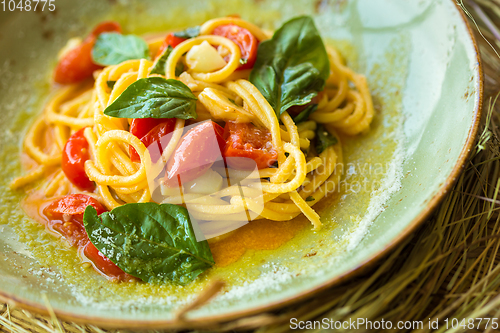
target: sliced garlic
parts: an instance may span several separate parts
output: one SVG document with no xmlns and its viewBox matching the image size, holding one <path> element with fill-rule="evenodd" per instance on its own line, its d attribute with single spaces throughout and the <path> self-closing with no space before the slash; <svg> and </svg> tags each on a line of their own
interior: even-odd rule
<svg viewBox="0 0 500 333">
<path fill-rule="evenodd" d="M 204 41 L 199 45 L 194 46 L 187 52 L 185 60 L 188 67 L 193 71 L 206 73 L 215 71 L 220 69 L 227 65 L 224 60 L 219 54 L 215 48 L 210 45 L 207 41 Z"/>
<path fill-rule="evenodd" d="M 223 179 L 218 173 L 211 169 L 209 169 L 199 177 L 189 182 L 183 184 L 184 188 L 187 193 L 205 194 L 209 195 L 215 193 L 221 189 L 223 184 Z"/>
<path fill-rule="evenodd" d="M 161 182 L 161 194 L 164 196 L 181 196 L 183 191 L 184 190 L 179 187 L 168 187 L 163 184 L 163 182 Z"/>
</svg>

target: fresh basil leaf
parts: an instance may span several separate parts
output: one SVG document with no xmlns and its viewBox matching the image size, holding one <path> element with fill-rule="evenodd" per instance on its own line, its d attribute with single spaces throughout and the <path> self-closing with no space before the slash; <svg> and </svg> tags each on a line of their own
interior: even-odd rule
<svg viewBox="0 0 500 333">
<path fill-rule="evenodd" d="M 319 124 L 316 130 L 316 145 L 315 147 L 318 154 L 322 153 L 325 150 L 329 147 L 338 143 L 338 142 L 337 138 L 328 132 L 325 127 L 321 124 Z"/>
<path fill-rule="evenodd" d="M 184 65 L 180 62 L 178 62 L 176 66 L 175 73 L 176 77 L 179 77 L 185 70 L 185 69 Z"/>
<path fill-rule="evenodd" d="M 149 59 L 149 48 L 146 42 L 140 37 L 133 35 L 124 35 L 117 33 L 101 33 L 98 37 L 92 50 L 92 58 L 94 63 L 105 66 L 116 65 L 124 61 L 135 59 Z"/>
<path fill-rule="evenodd" d="M 165 65 L 168 58 L 173 49 L 170 45 L 169 45 L 155 62 L 153 68 L 150 73 L 151 74 L 159 74 L 165 76 Z"/>
<path fill-rule="evenodd" d="M 124 271 L 146 282 L 157 283 L 163 283 L 170 281 L 176 284 L 186 285 L 207 269 L 215 264 L 207 241 L 197 242 L 186 208 L 170 204 L 142 203 L 131 203 L 115 208 L 110 212 L 106 212 L 98 216 L 96 210 L 91 206 L 87 206 L 84 215 L 84 225 L 90 240 L 98 250 Z"/>
<path fill-rule="evenodd" d="M 194 27 L 190 27 L 184 30 L 176 32 L 173 33 L 174 36 L 187 39 L 192 38 L 199 36 L 200 32 L 200 26 L 196 26 Z"/>
<path fill-rule="evenodd" d="M 318 106 L 317 104 L 311 104 L 305 109 L 296 116 L 293 119 L 296 125 L 297 124 L 307 120 L 309 117 L 309 115 L 317 110 Z"/>
<path fill-rule="evenodd" d="M 312 196 L 308 196 L 305 200 L 307 202 L 313 201 L 316 199 Z"/>
<path fill-rule="evenodd" d="M 112 117 L 123 118 L 171 118 L 188 119 L 197 117 L 196 110 L 196 97 L 187 86 L 180 81 L 172 79 L 167 79 L 160 77 L 150 77 L 137 80 L 128 87 L 123 92 L 115 101 L 104 110 L 104 114 Z"/>
<path fill-rule="evenodd" d="M 106 83 L 108 87 L 108 88 L 113 89 L 114 85 L 115 85 L 116 81 L 106 81 Z"/>
<path fill-rule="evenodd" d="M 305 16 L 293 18 L 276 31 L 271 39 L 260 43 L 255 64 L 249 79 L 260 91 L 274 109 L 278 117 L 289 108 L 294 105 L 304 105 L 310 102 L 324 87 L 330 72 L 329 61 L 325 47 L 312 18 Z"/>
</svg>

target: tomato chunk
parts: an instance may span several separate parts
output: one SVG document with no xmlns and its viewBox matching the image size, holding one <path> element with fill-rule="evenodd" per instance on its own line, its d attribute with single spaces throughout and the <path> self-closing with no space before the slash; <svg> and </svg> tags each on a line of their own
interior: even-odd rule
<svg viewBox="0 0 500 333">
<path fill-rule="evenodd" d="M 239 46 L 241 50 L 242 58 L 245 62 L 238 67 L 238 70 L 247 69 L 252 68 L 256 60 L 257 54 L 257 50 L 259 42 L 256 38 L 250 31 L 246 29 L 233 24 L 226 25 L 222 25 L 218 26 L 213 30 L 213 34 L 222 36 L 227 38 L 233 41 Z"/>
<path fill-rule="evenodd" d="M 103 67 L 94 63 L 91 56 L 92 49 L 99 34 L 106 32 L 121 32 L 121 28 L 119 24 L 115 22 L 104 22 L 96 26 L 93 30 L 82 43 L 69 51 L 59 60 L 54 73 L 54 81 L 63 84 L 70 84 L 79 82 L 91 77 L 94 71 Z"/>
<path fill-rule="evenodd" d="M 90 158 L 89 151 L 89 145 L 83 133 L 85 128 L 82 128 L 71 136 L 66 143 L 62 152 L 62 169 L 68 179 L 72 183 L 80 189 L 86 191 L 93 191 L 95 188 L 95 184 L 88 177 L 85 172 L 84 163 Z"/>
<path fill-rule="evenodd" d="M 120 24 L 114 21 L 104 21 L 99 24 L 95 27 L 94 28 L 89 36 L 89 37 L 92 36 L 96 38 L 102 33 L 107 32 L 113 32 L 122 33 L 122 30 Z"/>
<path fill-rule="evenodd" d="M 169 33 L 165 38 L 165 39 L 163 43 L 160 47 L 156 55 L 156 57 L 160 56 L 167 47 L 170 46 L 173 48 L 174 48 L 181 43 L 186 40 L 185 38 L 181 38 L 176 36 L 172 33 Z"/>
<path fill-rule="evenodd" d="M 71 215 L 79 220 L 79 221 L 83 221 L 83 215 L 86 207 L 90 205 L 96 209 L 98 215 L 99 215 L 107 210 L 101 205 L 99 201 L 90 196 L 83 194 L 72 194 L 63 197 L 54 201 L 48 206 L 44 210 L 47 216 L 52 217 L 60 217 L 65 214 L 67 215 Z"/>
<path fill-rule="evenodd" d="M 90 259 L 96 268 L 107 276 L 117 280 L 123 280 L 132 278 L 117 266 L 110 260 L 105 256 L 89 241 L 83 249 L 83 254 L 89 259 Z"/>
<path fill-rule="evenodd" d="M 254 160 L 257 165 L 258 169 L 266 168 L 272 166 L 277 159 L 277 153 L 273 147 L 271 133 L 266 129 L 260 129 L 249 123 L 245 123 L 227 122 L 225 128 L 224 136 L 226 139 L 226 144 L 224 150 L 224 156 L 228 165 L 236 169 L 246 170 L 255 168 L 253 163 L 249 163 L 243 159 L 232 159 L 227 157 L 239 157 L 248 158 Z"/>
<path fill-rule="evenodd" d="M 83 220 L 83 215 L 86 207 L 90 205 L 96 209 L 98 216 L 107 210 L 95 199 L 85 194 L 71 194 L 55 200 L 43 209 L 43 213 L 48 221 L 48 227 L 62 235 L 71 245 L 79 248 L 89 260 L 91 260 L 96 268 L 110 278 L 116 280 L 124 280 L 130 277 L 124 272 L 100 252 L 95 247 L 90 241 L 84 227 Z"/>
<path fill-rule="evenodd" d="M 160 155 L 163 151 L 163 147 L 169 142 L 162 142 L 160 145 L 160 140 L 165 136 L 173 131 L 175 128 L 176 118 L 170 118 L 167 119 L 163 118 L 159 119 L 155 118 L 144 118 L 142 119 L 133 119 L 130 128 L 129 132 L 139 138 L 143 144 L 147 147 L 156 142 L 158 145 Z M 129 146 L 129 154 L 132 162 L 140 162 L 140 156 L 132 146 Z"/>
<path fill-rule="evenodd" d="M 175 187 L 179 186 L 180 182 L 187 182 L 197 178 L 207 171 L 211 167 L 215 161 L 222 158 L 221 152 L 225 144 L 223 137 L 223 128 L 219 125 L 211 121 L 207 121 L 200 124 L 190 129 L 181 139 L 179 144 L 167 164 L 165 183 L 166 187 Z"/>
</svg>

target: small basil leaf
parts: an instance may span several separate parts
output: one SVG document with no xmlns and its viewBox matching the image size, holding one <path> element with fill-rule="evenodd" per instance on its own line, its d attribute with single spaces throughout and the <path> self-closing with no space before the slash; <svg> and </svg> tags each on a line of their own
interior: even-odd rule
<svg viewBox="0 0 500 333">
<path fill-rule="evenodd" d="M 180 62 L 178 62 L 176 66 L 175 73 L 176 77 L 179 77 L 185 70 L 185 69 L 184 65 Z"/>
<path fill-rule="evenodd" d="M 108 87 L 108 88 L 113 89 L 114 85 L 115 85 L 116 81 L 106 81 L 106 83 Z"/>
<path fill-rule="evenodd" d="M 303 16 L 292 19 L 279 28 L 271 39 L 260 43 L 255 64 L 249 79 L 260 91 L 274 109 L 278 117 L 291 106 L 308 104 L 323 88 L 330 72 L 328 55 L 320 35 L 311 17 Z"/>
<path fill-rule="evenodd" d="M 92 50 L 92 58 L 94 63 L 105 66 L 116 65 L 124 61 L 136 59 L 149 59 L 149 48 L 146 42 L 140 37 L 133 35 L 124 35 L 116 33 L 101 33 L 98 37 Z"/>
<path fill-rule="evenodd" d="M 305 200 L 306 202 L 310 202 L 315 200 L 316 199 L 312 196 L 308 196 Z"/>
<path fill-rule="evenodd" d="M 337 138 L 330 134 L 322 124 L 319 124 L 316 130 L 316 145 L 315 147 L 318 154 L 322 153 L 325 150 L 329 147 L 333 145 L 337 144 L 338 141 Z"/>
<path fill-rule="evenodd" d="M 131 203 L 115 208 L 110 212 L 106 212 L 98 216 L 96 210 L 91 206 L 87 206 L 84 215 L 84 225 L 89 238 L 96 248 L 125 272 L 146 282 L 157 283 L 164 283 L 168 281 L 181 285 L 186 285 L 207 269 L 215 264 L 207 241 L 197 242 L 186 208 L 177 205 L 149 203 Z"/>
<path fill-rule="evenodd" d="M 180 81 L 172 79 L 167 79 L 160 77 L 150 77 L 137 80 L 128 87 L 123 92 L 115 101 L 104 110 L 104 114 L 112 117 L 123 118 L 171 118 L 188 119 L 197 117 L 196 110 L 196 97 L 187 86 Z"/>
<path fill-rule="evenodd" d="M 163 52 L 154 64 L 153 68 L 150 73 L 151 74 L 159 74 L 165 76 L 165 64 L 169 56 L 173 49 L 170 45 L 163 51 Z"/>
<path fill-rule="evenodd" d="M 200 26 L 196 26 L 194 27 L 190 27 L 184 30 L 176 32 L 173 33 L 174 36 L 187 39 L 192 38 L 199 36 L 200 32 Z"/>
<path fill-rule="evenodd" d="M 309 117 L 309 115 L 317 110 L 318 106 L 317 104 L 311 104 L 305 109 L 296 116 L 293 119 L 296 125 L 297 124 L 307 120 Z"/>
</svg>

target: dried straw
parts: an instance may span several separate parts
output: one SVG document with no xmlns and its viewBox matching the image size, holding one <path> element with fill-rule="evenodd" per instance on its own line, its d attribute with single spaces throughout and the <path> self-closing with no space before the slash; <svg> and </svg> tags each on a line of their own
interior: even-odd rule
<svg viewBox="0 0 500 333">
<path fill-rule="evenodd" d="M 439 320 L 439 327 L 435 332 L 453 332 L 466 331 L 461 327 L 446 329 L 445 319 L 457 318 L 461 322 L 463 318 L 499 318 L 500 314 L 500 206 L 500 154 L 499 150 L 500 138 L 500 105 L 496 99 L 500 91 L 500 41 L 499 37 L 500 17 L 500 0 L 472 0 L 464 2 L 458 0 L 459 4 L 466 7 L 477 24 L 473 23 L 481 51 L 485 73 L 485 101 L 486 109 L 476 149 L 456 184 L 432 216 L 423 226 L 368 273 L 340 286 L 334 287 L 306 301 L 276 311 L 205 328 L 212 331 L 255 330 L 262 332 L 284 332 L 290 330 L 290 317 L 301 321 L 327 318 L 339 321 L 356 321 L 359 317 L 372 321 L 423 321 L 423 327 L 406 331 L 429 332 L 429 321 Z M 24 333 L 29 332 L 110 332 L 99 328 L 60 321 L 54 318 L 35 315 L 20 309 L 12 309 L 0 303 L 0 332 Z M 487 328 L 476 319 L 473 329 L 466 329 L 471 332 L 492 332 L 492 324 Z M 345 332 L 363 330 L 344 329 Z"/>
</svg>

